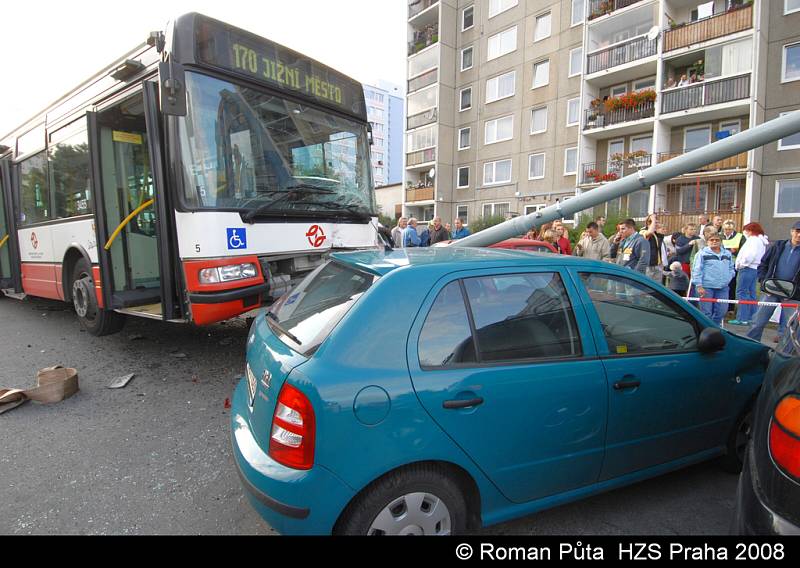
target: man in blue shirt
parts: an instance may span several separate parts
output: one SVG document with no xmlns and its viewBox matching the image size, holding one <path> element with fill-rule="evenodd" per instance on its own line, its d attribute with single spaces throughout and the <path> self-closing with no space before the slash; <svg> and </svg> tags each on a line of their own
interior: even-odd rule
<svg viewBox="0 0 800 568">
<path fill-rule="evenodd" d="M 412 247 L 419 247 L 421 243 L 421 240 L 417 231 L 417 219 L 412 217 L 408 220 L 408 224 L 402 233 L 403 239 L 403 248 Z"/>
<path fill-rule="evenodd" d="M 454 221 L 454 229 L 452 232 L 452 238 L 455 240 L 463 239 L 471 234 L 470 230 L 464 226 L 460 218 L 456 218 Z"/>
<path fill-rule="evenodd" d="M 791 239 L 778 241 L 771 244 L 761 261 L 758 270 L 758 280 L 763 285 L 764 281 L 768 279 L 784 280 L 794 282 L 796 286 L 800 286 L 800 220 L 791 227 Z M 747 335 L 753 339 L 760 340 L 764 329 L 775 309 L 774 307 L 763 306 L 759 308 L 754 318 L 752 326 Z M 794 310 L 782 309 L 777 340 L 783 335 L 787 328 L 788 321 Z M 780 302 L 786 299 L 768 294 L 763 294 L 761 300 L 767 302 Z"/>
</svg>

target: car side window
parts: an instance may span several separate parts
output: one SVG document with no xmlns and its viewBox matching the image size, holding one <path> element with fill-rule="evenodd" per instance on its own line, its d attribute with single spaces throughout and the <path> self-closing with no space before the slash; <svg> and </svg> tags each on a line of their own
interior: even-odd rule
<svg viewBox="0 0 800 568">
<path fill-rule="evenodd" d="M 479 361 L 484 362 L 503 362 L 523 360 L 581 356 L 580 338 L 570 302 L 560 276 L 554 273 L 501 275 L 465 279 L 464 284 L 473 318 L 479 352 Z"/>
<path fill-rule="evenodd" d="M 459 281 L 454 281 L 443 288 L 439 293 L 423 325 L 418 342 L 418 352 L 421 368 L 444 368 L 466 363 L 476 363 L 476 356 L 473 338 Z"/>
<path fill-rule="evenodd" d="M 593 273 L 581 273 L 581 279 L 591 299 L 600 321 L 611 354 L 617 355 L 640 354 L 693 350 L 697 348 L 698 331 L 696 322 L 690 315 L 676 306 L 660 293 L 648 286 L 624 277 Z"/>
</svg>

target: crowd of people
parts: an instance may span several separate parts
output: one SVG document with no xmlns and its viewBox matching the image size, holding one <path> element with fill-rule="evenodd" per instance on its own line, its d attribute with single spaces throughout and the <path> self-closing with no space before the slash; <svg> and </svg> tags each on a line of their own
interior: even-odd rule
<svg viewBox="0 0 800 568">
<path fill-rule="evenodd" d="M 700 215 L 697 223 L 687 223 L 677 232 L 668 235 L 656 214 L 650 214 L 640 230 L 632 218 L 618 224 L 611 238 L 604 236 L 605 218 L 601 216 L 589 223 L 572 248 L 567 227 L 559 220 L 528 231 L 525 238 L 549 243 L 558 253 L 614 263 L 639 272 L 685 297 L 747 301 L 757 300 L 757 285 L 768 279 L 791 280 L 800 291 L 800 221 L 793 223 L 788 239 L 771 242 L 758 222 L 748 223 L 739 232 L 734 221 L 715 216 L 710 221 L 708 216 Z M 440 242 L 464 238 L 471 233 L 458 217 L 453 224 L 442 225 L 441 217 L 436 217 L 421 231 L 415 218 L 401 218 L 391 233 L 395 248 L 430 246 Z M 748 336 L 759 341 L 775 307 L 711 302 L 700 302 L 698 307 L 719 325 L 727 312 L 737 311 L 730 323 L 749 327 Z M 783 335 L 792 312 L 782 309 L 778 337 Z M 762 291 L 761 302 L 781 302 L 781 298 Z"/>
</svg>

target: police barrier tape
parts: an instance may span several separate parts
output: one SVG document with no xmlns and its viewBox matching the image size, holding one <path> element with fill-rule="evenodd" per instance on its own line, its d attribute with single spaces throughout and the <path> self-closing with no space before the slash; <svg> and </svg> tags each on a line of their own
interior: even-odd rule
<svg viewBox="0 0 800 568">
<path fill-rule="evenodd" d="M 779 307 L 792 309 L 796 309 L 800 308 L 800 304 L 796 303 L 762 302 L 764 301 L 746 300 L 735 300 L 708 298 L 688 297 L 684 300 L 689 301 L 709 303 L 737 304 L 742 305 L 753 305 L 762 306 Z"/>
</svg>

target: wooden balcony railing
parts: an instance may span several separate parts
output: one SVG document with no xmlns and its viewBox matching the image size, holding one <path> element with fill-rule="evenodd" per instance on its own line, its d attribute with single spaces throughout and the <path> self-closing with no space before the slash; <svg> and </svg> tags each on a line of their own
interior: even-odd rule
<svg viewBox="0 0 800 568">
<path fill-rule="evenodd" d="M 746 74 L 723 79 L 710 79 L 687 86 L 674 88 L 662 92 L 662 110 L 663 114 L 740 100 L 750 98 L 750 72 Z"/>
<path fill-rule="evenodd" d="M 588 7 L 588 20 L 592 20 L 634 4 L 642 0 L 590 0 Z"/>
<path fill-rule="evenodd" d="M 731 9 L 726 12 L 669 29 L 664 31 L 664 51 L 666 52 L 726 36 L 752 28 L 753 22 L 753 6 L 750 4 L 745 6 Z"/>
<path fill-rule="evenodd" d="M 692 172 L 694 173 L 711 172 L 740 169 L 746 169 L 748 166 L 748 151 L 740 154 L 702 166 Z M 673 158 L 683 155 L 684 152 L 671 152 L 667 153 L 659 153 L 658 158 L 659 164 Z"/>
<path fill-rule="evenodd" d="M 406 189 L 406 202 L 430 201 L 434 199 L 434 187 L 427 187 L 429 188 L 411 189 Z"/>
<path fill-rule="evenodd" d="M 428 149 L 411 152 L 406 155 L 406 166 L 411 167 L 435 161 L 436 159 L 436 148 L 430 148 Z"/>
<path fill-rule="evenodd" d="M 658 39 L 650 40 L 645 36 L 640 36 L 631 40 L 596 51 L 587 55 L 587 73 L 591 74 L 608 69 L 657 54 L 657 46 Z"/>
<path fill-rule="evenodd" d="M 741 231 L 744 217 L 743 210 L 706 210 L 675 212 L 661 211 L 657 211 L 657 220 L 665 226 L 664 234 L 670 234 L 680 230 L 684 225 L 691 223 L 697 224 L 700 215 L 707 215 L 710 219 L 717 215 L 721 216 L 724 220 L 731 220 L 735 223 L 737 231 Z"/>
</svg>

